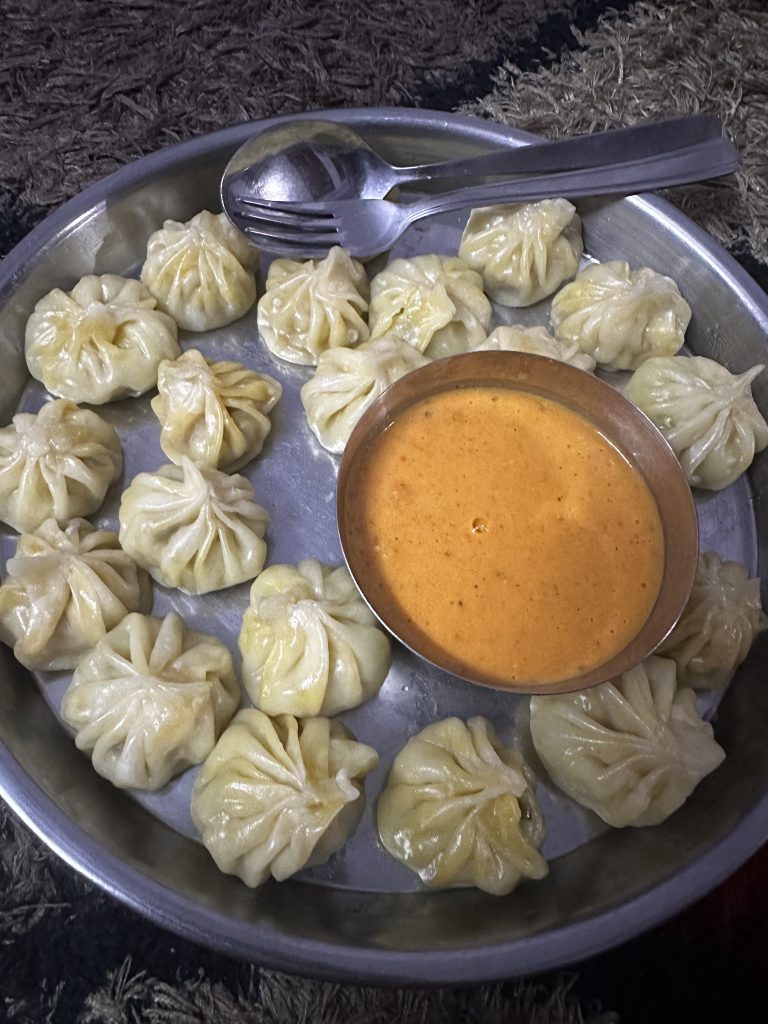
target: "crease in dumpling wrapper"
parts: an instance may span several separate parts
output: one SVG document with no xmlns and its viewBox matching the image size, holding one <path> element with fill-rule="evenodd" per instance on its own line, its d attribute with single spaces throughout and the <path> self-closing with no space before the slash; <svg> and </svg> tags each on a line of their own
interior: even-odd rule
<svg viewBox="0 0 768 1024">
<path fill-rule="evenodd" d="M 421 352 L 425 351 L 437 331 L 449 325 L 456 315 L 457 309 L 450 297 L 444 284 L 439 281 L 428 285 L 416 284 L 407 288 L 405 296 L 388 317 L 379 321 L 375 330 L 376 338 L 393 332 L 402 337 Z"/>
<path fill-rule="evenodd" d="M 277 613 L 273 622 L 274 645 L 265 664 L 261 678 L 261 702 L 268 706 L 278 706 L 299 696 L 311 703 L 304 709 L 306 715 L 319 715 L 327 686 L 329 670 L 329 646 L 326 623 L 315 598 L 300 602 L 288 608 L 287 612 Z M 262 604 L 259 617 L 268 619 Z M 279 672 L 269 670 L 271 666 L 279 666 Z"/>
</svg>

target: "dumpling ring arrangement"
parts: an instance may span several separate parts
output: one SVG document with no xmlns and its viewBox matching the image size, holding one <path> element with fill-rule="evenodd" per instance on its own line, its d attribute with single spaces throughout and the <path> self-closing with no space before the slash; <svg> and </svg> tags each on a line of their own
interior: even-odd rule
<svg viewBox="0 0 768 1024">
<path fill-rule="evenodd" d="M 369 281 L 365 267 L 338 246 L 323 260 L 273 260 L 243 348 L 260 343 L 276 360 L 316 369 L 313 375 L 283 365 L 283 382 L 232 360 L 212 358 L 209 337 L 181 354 L 177 331 L 213 332 L 245 315 L 256 303 L 259 254 L 224 215 L 203 211 L 185 223 L 169 220 L 149 237 L 140 282 L 112 274 L 84 276 L 69 293 L 56 288 L 38 302 L 26 325 L 25 348 L 29 371 L 57 398 L 0 429 L 0 519 L 22 533 L 0 589 L 0 638 L 30 670 L 75 669 L 60 712 L 97 772 L 119 787 L 157 791 L 194 766 L 191 818 L 217 866 L 254 887 L 322 863 L 342 847 L 362 819 L 365 777 L 378 765 L 378 754 L 332 718 L 386 693 L 392 646 L 346 570 L 311 559 L 266 567 L 268 514 L 240 469 L 261 453 L 272 426 L 270 415 L 285 389 L 289 409 L 301 399 L 309 428 L 328 451 L 340 455 L 364 412 L 399 378 L 435 360 L 477 351 L 528 352 L 585 370 L 633 370 L 625 392 L 667 436 L 692 486 L 721 490 L 738 478 L 768 443 L 768 427 L 750 393 L 761 364 L 737 376 L 705 357 L 678 357 L 692 312 L 672 278 L 618 259 L 579 268 L 583 248 L 579 215 L 565 198 L 472 210 L 456 256 L 433 253 L 393 259 Z M 747 568 L 706 551 L 686 610 L 658 653 L 619 678 L 581 693 L 530 698 L 530 728 L 534 747 L 552 785 L 614 827 L 655 825 L 670 816 L 725 757 L 690 688 L 725 687 L 768 621 Z M 509 894 L 521 881 L 546 877 L 545 830 L 532 770 L 518 751 L 503 745 L 486 719 L 436 721 L 409 738 L 395 758 L 374 813 L 382 847 L 432 888 L 476 887 L 495 896 Z M 108 421 L 74 402 L 102 405 L 155 387 L 160 447 L 172 464 L 135 475 L 122 494 L 119 537 L 80 518 L 97 513 L 124 466 L 120 439 Z M 187 628 L 178 613 L 152 617 L 150 576 L 162 586 L 198 596 L 253 580 L 239 635 L 244 690 L 255 706 L 236 712 L 243 696 L 230 652 L 219 639 Z M 501 324 L 490 330 L 494 306 L 528 307 L 552 294 L 550 327 Z M 268 451 L 256 466 L 260 489 L 273 473 Z M 105 414 L 120 423 L 121 406 Z"/>
</svg>

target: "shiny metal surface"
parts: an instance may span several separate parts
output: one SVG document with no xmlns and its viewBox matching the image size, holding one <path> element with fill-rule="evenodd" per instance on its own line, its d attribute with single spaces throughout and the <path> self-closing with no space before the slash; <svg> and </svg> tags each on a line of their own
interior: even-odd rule
<svg viewBox="0 0 768 1024">
<path fill-rule="evenodd" d="M 666 638 L 685 608 L 693 583 L 698 557 L 698 531 L 696 513 L 690 489 L 676 456 L 654 425 L 613 386 L 562 362 L 517 352 L 477 352 L 439 360 L 411 372 L 394 383 L 367 409 L 350 436 L 341 461 L 337 486 L 337 518 L 342 551 L 353 578 L 374 613 L 402 644 L 434 665 L 471 682 L 509 693 L 562 693 L 585 689 L 613 678 L 636 666 Z M 664 547 L 664 569 L 657 601 L 639 632 L 608 661 L 578 676 L 555 682 L 512 681 L 479 671 L 471 673 L 440 647 L 414 622 L 403 614 L 394 595 L 376 573 L 376 566 L 354 542 L 358 504 L 368 456 L 377 439 L 412 405 L 439 393 L 469 387 L 498 387 L 524 391 L 561 403 L 590 421 L 639 472 L 653 496 L 660 516 Z"/>
<path fill-rule="evenodd" d="M 334 246 L 342 246 L 355 257 L 366 259 L 389 250 L 408 229 L 419 221 L 443 213 L 500 203 L 535 201 L 562 196 L 572 199 L 587 196 L 624 195 L 721 176 L 736 170 L 739 158 L 729 139 L 719 137 L 657 155 L 568 171 L 464 187 L 408 202 L 369 198 L 336 198 L 319 202 L 285 205 L 242 195 L 233 195 L 224 187 L 221 194 L 227 198 L 225 209 L 231 221 L 255 244 L 273 253 L 294 257 L 323 256 Z"/>
<path fill-rule="evenodd" d="M 185 804 L 195 771 L 188 772 L 161 794 L 133 798 L 97 776 L 54 715 L 67 678 L 49 673 L 34 679 L 2 648 L 3 699 L 0 703 L 0 790 L 7 801 L 71 865 L 143 914 L 191 939 L 272 966 L 329 978 L 434 983 L 512 976 L 570 962 L 628 938 L 697 897 L 737 867 L 768 835 L 768 749 L 764 741 L 768 696 L 760 666 L 768 648 L 762 636 L 716 713 L 715 732 L 728 758 L 669 822 L 651 829 L 606 832 L 595 818 L 557 794 L 542 774 L 538 793 L 550 834 L 545 850 L 553 869 L 545 882 L 527 884 L 501 900 L 472 891 L 428 893 L 378 846 L 370 811 L 395 752 L 420 728 L 443 715 L 485 714 L 505 740 L 519 742 L 532 761 L 525 725 L 526 699 L 477 688 L 419 662 L 401 647 L 380 696 L 341 717 L 358 737 L 379 749 L 382 765 L 366 782 L 369 805 L 360 828 L 337 858 L 290 881 L 250 892 L 238 880 L 221 875 L 193 835 Z M 184 221 L 204 207 L 217 209 L 218 179 L 232 153 L 255 132 L 255 125 L 243 125 L 163 151 L 129 166 L 73 199 L 26 238 L 0 266 L 0 349 L 3 359 L 0 404 L 4 423 L 16 409 L 39 406 L 43 392 L 26 377 L 22 353 L 24 323 L 36 301 L 54 286 L 70 288 L 82 274 L 136 270 L 149 235 L 167 216 Z M 732 259 L 670 206 L 655 198 L 582 202 L 587 252 L 600 259 L 624 257 L 674 276 L 695 312 L 688 336 L 692 350 L 717 357 L 736 372 L 766 358 L 767 298 Z M 254 312 L 233 326 L 182 340 L 212 356 L 234 358 L 278 376 L 285 389 L 264 454 L 243 470 L 274 517 L 268 536 L 270 562 L 310 555 L 336 562 L 341 558 L 333 511 L 337 459 L 320 449 L 304 421 L 297 392 L 310 371 L 276 363 L 259 342 Z M 396 164 L 475 155 L 524 139 L 510 130 L 472 119 L 430 112 L 386 109 L 332 112 Z M 695 496 L 702 544 L 765 574 L 768 552 L 768 458 L 762 454 L 747 479 L 718 494 Z M 99 407 L 126 442 L 126 474 L 113 488 L 97 522 L 114 526 L 119 493 L 134 472 L 164 462 L 147 397 Z M 247 585 L 197 600 L 156 587 L 154 613 L 176 607 L 194 628 L 219 632 L 233 649 L 247 595 Z M 455 212 L 416 226 L 401 239 L 391 256 L 422 252 L 455 253 L 465 215 Z M 498 321 L 545 322 L 547 303 L 516 313 L 496 309 Z M 753 388 L 764 413 L 768 408 L 768 374 Z M 3 540 L 3 558 L 14 548 L 10 533 Z"/>
<path fill-rule="evenodd" d="M 296 119 L 258 133 L 238 149 L 228 163 L 221 180 L 221 198 L 224 211 L 235 210 L 239 200 L 310 202 L 349 198 L 384 198 L 395 186 L 424 181 L 555 171 L 598 166 L 618 160 L 627 161 L 687 147 L 722 135 L 722 127 L 716 115 L 700 114 L 587 135 L 533 144 L 513 150 L 505 148 L 482 156 L 405 167 L 392 165 L 371 148 L 349 125 L 332 121 Z"/>
</svg>

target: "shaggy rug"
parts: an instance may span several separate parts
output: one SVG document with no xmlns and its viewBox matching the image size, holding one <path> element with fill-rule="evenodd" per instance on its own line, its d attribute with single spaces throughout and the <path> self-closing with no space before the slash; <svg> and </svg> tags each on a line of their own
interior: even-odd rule
<svg viewBox="0 0 768 1024">
<path fill-rule="evenodd" d="M 229 0 L 137 0 L 102 4 L 92 0 L 0 0 L 0 253 L 4 253 L 50 210 L 92 182 L 132 159 L 170 143 L 233 123 L 273 114 L 342 105 L 398 104 L 464 110 L 551 136 L 628 123 L 647 117 L 703 109 L 718 111 L 742 153 L 742 169 L 734 181 L 672 191 L 670 197 L 732 251 L 765 286 L 768 282 L 768 163 L 764 156 L 768 127 L 768 14 L 759 0 L 696 0 L 636 4 L 575 0 L 374 0 L 362 6 L 353 0 Z M 9 811 L 0 812 L 0 1019 L 16 1022 L 215 1024 L 450 1022 L 521 1024 L 765 1020 L 765 1011 L 751 998 L 761 991 L 768 950 L 765 852 L 757 856 L 727 885 L 666 926 L 563 974 L 505 984 L 438 990 L 384 990 L 306 981 L 239 963 L 168 934 L 117 903 L 58 861 Z"/>
</svg>

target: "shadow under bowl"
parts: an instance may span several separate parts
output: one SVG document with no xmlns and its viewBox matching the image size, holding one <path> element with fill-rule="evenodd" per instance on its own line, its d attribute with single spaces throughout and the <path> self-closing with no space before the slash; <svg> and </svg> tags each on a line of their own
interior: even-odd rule
<svg viewBox="0 0 768 1024">
<path fill-rule="evenodd" d="M 655 425 L 616 389 L 593 375 L 553 359 L 519 352 L 476 352 L 441 359 L 407 374 L 388 388 L 363 414 L 346 445 L 337 485 L 337 520 L 342 550 L 353 579 L 374 614 L 394 637 L 427 662 L 473 683 L 517 693 L 557 693 L 581 690 L 614 678 L 639 664 L 665 640 L 685 608 L 693 583 L 698 557 L 698 525 L 691 492 L 676 456 Z M 535 681 L 510 680 L 469 667 L 435 645 L 416 622 L 410 624 L 401 612 L 396 598 L 382 581 L 376 565 L 353 540 L 357 525 L 356 513 L 366 467 L 373 448 L 383 432 L 410 407 L 441 392 L 467 388 L 502 388 L 521 391 L 562 404 L 589 421 L 640 474 L 655 502 L 661 524 L 664 559 L 661 582 L 656 601 L 640 629 L 623 648 L 602 663 L 568 679 Z"/>
</svg>

